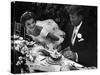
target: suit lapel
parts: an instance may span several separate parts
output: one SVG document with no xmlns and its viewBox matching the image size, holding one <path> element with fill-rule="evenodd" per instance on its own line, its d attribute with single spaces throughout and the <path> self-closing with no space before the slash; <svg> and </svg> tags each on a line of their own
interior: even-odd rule
<svg viewBox="0 0 100 75">
<path fill-rule="evenodd" d="M 78 42 L 79 38 L 77 36 L 79 33 L 82 34 L 83 27 L 83 23 L 82 23 L 76 34 L 75 40 L 74 43 L 75 46 Z"/>
</svg>

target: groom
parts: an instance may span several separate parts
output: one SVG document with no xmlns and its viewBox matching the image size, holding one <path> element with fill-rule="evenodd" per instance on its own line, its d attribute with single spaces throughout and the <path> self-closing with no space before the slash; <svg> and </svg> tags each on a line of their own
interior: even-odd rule
<svg viewBox="0 0 100 75">
<path fill-rule="evenodd" d="M 71 42 L 70 47 L 66 48 L 64 52 L 63 51 L 63 55 L 67 58 L 71 59 L 79 63 L 80 64 L 81 64 L 88 67 L 90 66 L 94 66 L 97 67 L 97 42 L 96 42 L 97 40 L 96 29 L 94 25 L 96 25 L 96 15 L 94 13 L 96 9 L 96 7 L 86 7 L 88 11 L 86 14 L 86 10 L 84 11 L 82 10 L 84 7 L 80 9 L 81 8 L 76 7 L 73 9 L 72 7 L 71 11 L 74 11 L 69 13 L 70 14 L 70 18 L 73 28 L 71 39 Z"/>
</svg>

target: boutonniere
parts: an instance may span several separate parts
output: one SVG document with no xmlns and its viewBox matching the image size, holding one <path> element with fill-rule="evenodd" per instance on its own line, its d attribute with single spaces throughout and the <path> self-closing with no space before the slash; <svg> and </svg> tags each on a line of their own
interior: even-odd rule
<svg viewBox="0 0 100 75">
<path fill-rule="evenodd" d="M 78 42 L 84 41 L 84 40 L 81 33 L 79 33 L 77 34 Z"/>
</svg>

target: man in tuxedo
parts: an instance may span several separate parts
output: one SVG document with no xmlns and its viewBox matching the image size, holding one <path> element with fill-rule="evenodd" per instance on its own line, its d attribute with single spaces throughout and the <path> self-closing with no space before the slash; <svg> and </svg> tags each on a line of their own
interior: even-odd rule
<svg viewBox="0 0 100 75">
<path fill-rule="evenodd" d="M 96 25 L 95 27 L 96 23 L 96 18 L 97 18 L 95 13 L 96 11 L 96 7 L 86 7 L 80 8 L 82 9 L 76 7 L 75 9 L 74 7 L 74 10 L 72 9 L 73 12 L 68 13 L 70 14 L 70 18 L 73 28 L 71 39 L 71 42 L 70 47 L 66 48 L 65 51 L 64 53 L 63 51 L 63 55 L 67 58 L 71 59 L 79 63 L 80 64 L 81 64 L 88 67 L 90 66 L 94 66 L 97 67 L 97 38 Z M 88 10 L 83 11 L 83 8 L 85 8 Z M 78 10 L 75 10 L 76 8 Z"/>
</svg>

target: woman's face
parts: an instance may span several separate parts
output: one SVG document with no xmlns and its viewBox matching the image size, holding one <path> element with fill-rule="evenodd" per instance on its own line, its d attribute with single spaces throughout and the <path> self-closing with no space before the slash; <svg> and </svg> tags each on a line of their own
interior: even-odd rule
<svg viewBox="0 0 100 75">
<path fill-rule="evenodd" d="M 27 29 L 31 29 L 34 28 L 35 24 L 35 22 L 33 18 L 32 18 L 28 20 L 26 20 L 25 25 L 25 26 Z"/>
</svg>

